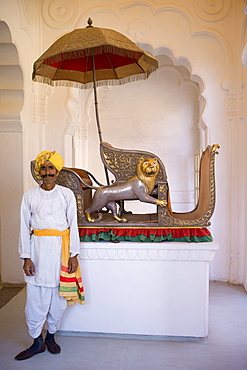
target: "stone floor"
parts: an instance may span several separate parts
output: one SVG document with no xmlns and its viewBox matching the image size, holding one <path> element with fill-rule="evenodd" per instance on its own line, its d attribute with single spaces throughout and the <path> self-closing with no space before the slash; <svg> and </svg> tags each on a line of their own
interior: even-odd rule
<svg viewBox="0 0 247 370">
<path fill-rule="evenodd" d="M 4 285 L 0 290 L 0 308 L 1 308 L 6 304 L 17 294 L 23 289 L 24 285 Z"/>
<path fill-rule="evenodd" d="M 219 282 L 210 282 L 209 309 L 209 336 L 204 340 L 176 338 L 176 340 L 170 338 L 159 340 L 150 338 L 146 340 L 134 338 L 134 339 L 102 337 L 96 335 L 88 337 L 80 336 L 74 336 L 72 332 L 65 335 L 57 335 L 57 341 L 61 346 L 62 350 L 59 355 L 53 355 L 46 351 L 28 360 L 21 362 L 14 360 L 15 355 L 30 345 L 31 341 L 27 333 L 24 314 L 25 298 L 25 289 L 22 290 L 0 309 L 0 321 L 1 325 L 0 338 L 0 370 L 30 369 L 41 370 L 48 368 L 63 370 L 162 370 L 170 369 L 175 370 L 242 370 L 247 368 L 247 294 L 242 286 L 234 286 Z"/>
</svg>

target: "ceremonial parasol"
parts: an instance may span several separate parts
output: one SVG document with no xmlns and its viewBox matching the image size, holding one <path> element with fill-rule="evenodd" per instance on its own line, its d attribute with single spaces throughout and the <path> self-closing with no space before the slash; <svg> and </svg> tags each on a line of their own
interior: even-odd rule
<svg viewBox="0 0 247 370">
<path fill-rule="evenodd" d="M 94 88 L 94 100 L 95 104 L 96 120 L 100 142 L 102 142 L 102 137 L 99 118 L 96 86 L 120 85 L 125 83 L 147 78 L 150 74 L 158 68 L 158 61 L 139 47 L 123 34 L 111 29 L 100 28 L 92 26 L 92 20 L 89 18 L 87 27 L 76 29 L 71 32 L 64 35 L 51 45 L 35 62 L 33 68 L 33 80 L 49 84 L 53 86 L 59 85 L 82 88 Z"/>
</svg>

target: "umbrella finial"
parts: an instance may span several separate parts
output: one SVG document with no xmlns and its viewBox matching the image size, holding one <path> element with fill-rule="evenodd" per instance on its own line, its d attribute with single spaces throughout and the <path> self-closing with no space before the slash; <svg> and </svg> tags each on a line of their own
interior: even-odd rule
<svg viewBox="0 0 247 370">
<path fill-rule="evenodd" d="M 88 22 L 88 26 L 86 28 L 90 27 L 94 27 L 92 25 L 93 22 L 91 18 L 89 16 L 88 20 L 87 24 Z"/>
</svg>

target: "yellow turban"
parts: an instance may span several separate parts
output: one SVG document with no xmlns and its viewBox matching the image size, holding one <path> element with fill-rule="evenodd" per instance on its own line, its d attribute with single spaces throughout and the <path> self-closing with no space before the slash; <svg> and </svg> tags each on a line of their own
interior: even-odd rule
<svg viewBox="0 0 247 370">
<path fill-rule="evenodd" d="M 35 166 L 34 171 L 38 179 L 40 179 L 40 169 L 43 164 L 47 161 L 50 161 L 58 171 L 61 171 L 62 168 L 64 163 L 62 156 L 54 151 L 51 152 L 47 151 L 42 151 L 36 158 Z"/>
</svg>

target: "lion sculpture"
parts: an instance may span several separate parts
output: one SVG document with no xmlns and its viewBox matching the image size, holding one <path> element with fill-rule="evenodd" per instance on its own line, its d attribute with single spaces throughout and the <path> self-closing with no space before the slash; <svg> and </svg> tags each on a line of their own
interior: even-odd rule
<svg viewBox="0 0 247 370">
<path fill-rule="evenodd" d="M 167 205 L 167 201 L 156 199 L 150 195 L 154 189 L 159 170 L 159 164 L 157 158 L 142 158 L 137 163 L 136 174 L 137 175 L 125 181 L 120 181 L 108 186 L 102 186 L 97 189 L 93 197 L 92 204 L 85 212 L 86 219 L 90 222 L 99 222 L 102 218 L 102 214 L 99 214 L 99 218 L 95 219 L 91 217 L 91 214 L 102 209 L 103 207 L 107 207 L 113 214 L 113 218 L 120 222 L 129 222 L 126 218 L 117 216 L 117 206 L 116 201 L 131 200 L 139 200 L 142 202 L 152 203 L 163 207 Z"/>
</svg>

